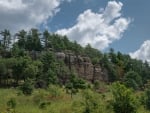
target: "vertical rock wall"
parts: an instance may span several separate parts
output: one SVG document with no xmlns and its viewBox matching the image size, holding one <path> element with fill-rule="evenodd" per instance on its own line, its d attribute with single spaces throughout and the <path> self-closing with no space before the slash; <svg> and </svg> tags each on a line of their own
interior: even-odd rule
<svg viewBox="0 0 150 113">
<path fill-rule="evenodd" d="M 103 72 L 103 71 L 99 65 L 94 65 L 92 64 L 90 59 L 89 57 L 75 56 L 74 54 L 70 53 L 57 52 L 56 55 L 57 59 L 62 60 L 63 60 L 70 70 L 75 69 L 75 70 L 78 74 L 79 77 L 83 77 L 82 78 L 87 80 L 93 82 L 96 80 L 103 81 L 107 81 L 108 79 L 107 73 L 105 72 Z"/>
</svg>

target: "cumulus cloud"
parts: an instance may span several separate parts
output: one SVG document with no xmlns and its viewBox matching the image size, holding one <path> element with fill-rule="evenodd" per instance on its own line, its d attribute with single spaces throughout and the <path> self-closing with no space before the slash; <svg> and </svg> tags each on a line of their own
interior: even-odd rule
<svg viewBox="0 0 150 113">
<path fill-rule="evenodd" d="M 60 9 L 59 10 L 59 6 L 63 1 L 67 1 L 71 2 L 71 0 L 0 0 L 0 30 L 7 29 L 13 30 L 14 31 L 22 29 L 28 29 L 34 27 L 36 27 L 43 23 L 46 23 L 47 19 L 48 19 L 54 16 Z"/>
<path fill-rule="evenodd" d="M 75 40 L 79 43 L 84 46 L 88 44 L 88 43 L 92 45 L 94 47 L 98 49 L 102 50 L 108 47 L 113 41 L 118 40 L 121 38 L 125 30 L 127 29 L 131 19 L 122 17 L 121 12 L 120 12 L 122 8 L 123 4 L 120 2 L 113 1 L 109 1 L 106 7 L 103 11 L 97 13 L 93 12 L 89 9 L 80 14 L 77 19 L 77 23 L 73 26 L 69 28 L 66 28 L 58 30 L 56 33 L 63 35 L 67 35 L 71 40 Z"/>
<path fill-rule="evenodd" d="M 130 56 L 133 58 L 140 59 L 138 60 L 148 61 L 150 64 L 150 40 L 148 40 L 144 42 L 138 50 L 132 53 L 130 53 Z"/>
</svg>

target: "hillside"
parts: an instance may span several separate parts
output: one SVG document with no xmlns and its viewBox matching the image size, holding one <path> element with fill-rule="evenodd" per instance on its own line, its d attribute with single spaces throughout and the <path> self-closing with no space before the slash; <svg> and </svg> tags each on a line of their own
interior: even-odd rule
<svg viewBox="0 0 150 113">
<path fill-rule="evenodd" d="M 147 62 L 143 62 L 139 60 L 133 59 L 128 55 L 125 55 L 119 52 L 115 52 L 112 48 L 108 53 L 103 53 L 100 51 L 91 47 L 89 44 L 85 47 L 83 47 L 75 42 L 70 41 L 66 36 L 61 36 L 56 34 L 52 34 L 47 31 L 41 33 L 36 29 L 32 29 L 27 32 L 23 30 L 16 33 L 13 38 L 8 30 L 1 31 L 2 39 L 0 45 L 0 53 L 1 57 L 0 61 L 1 73 L 1 80 L 0 84 L 6 86 L 10 85 L 10 82 L 8 82 L 11 78 L 11 83 L 17 85 L 19 81 L 25 80 L 29 78 L 29 79 L 33 79 L 37 82 L 42 80 L 46 85 L 51 84 L 51 82 L 57 83 L 65 85 L 70 73 L 75 74 L 79 77 L 90 81 L 94 83 L 95 80 L 109 82 L 119 81 L 126 82 L 123 80 L 127 77 L 125 75 L 131 71 L 139 76 L 140 80 L 140 85 L 134 78 L 134 81 L 140 89 L 150 77 L 150 68 Z M 48 77 L 50 81 L 45 81 Z"/>
<path fill-rule="evenodd" d="M 100 92 L 102 97 L 107 92 L 112 95 L 111 90 L 111 85 L 118 81 L 124 87 L 131 88 L 135 91 L 140 92 L 146 91 L 147 88 L 149 88 L 150 72 L 150 67 L 148 63 L 140 60 L 133 59 L 128 55 L 123 54 L 120 52 L 115 52 L 112 48 L 108 53 L 104 53 L 94 48 L 89 44 L 83 47 L 76 42 L 70 41 L 66 36 L 62 36 L 55 34 L 50 33 L 47 31 L 41 32 L 36 29 L 32 29 L 29 31 L 22 30 L 18 32 L 13 36 L 11 35 L 9 30 L 5 30 L 1 32 L 0 51 L 0 86 L 5 93 L 5 88 L 10 88 L 10 93 L 12 88 L 14 88 L 16 94 L 16 91 L 21 90 L 23 94 L 28 95 L 32 95 L 31 97 L 35 96 L 39 89 L 43 90 L 42 93 L 45 92 L 48 97 L 47 91 L 50 86 L 59 87 L 62 92 L 64 97 L 58 96 L 63 102 L 63 98 L 67 98 L 70 106 L 72 102 L 71 98 L 77 93 L 77 98 L 81 98 L 80 95 L 84 90 L 88 89 L 92 90 L 93 95 L 99 95 Z M 59 99 L 54 95 L 54 100 L 55 98 L 58 105 Z M 14 96 L 18 102 L 18 98 L 25 98 L 23 97 L 18 97 Z M 104 102 L 108 100 L 109 102 L 109 95 Z M 71 108 L 66 108 L 69 113 Z M 52 89 L 54 94 L 56 89 Z M 86 113 L 95 113 L 93 112 L 83 112 Z M 34 95 L 31 94 L 34 90 Z M 4 95 L 3 92 L 0 95 Z M 38 97 L 41 98 L 46 98 L 44 97 Z M 98 97 L 92 97 L 95 98 L 100 98 Z M 45 96 L 43 94 L 39 95 Z M 26 101 L 25 99 L 21 101 Z M 44 106 L 46 106 L 44 102 Z M 109 110 L 112 111 L 112 109 Z"/>
</svg>

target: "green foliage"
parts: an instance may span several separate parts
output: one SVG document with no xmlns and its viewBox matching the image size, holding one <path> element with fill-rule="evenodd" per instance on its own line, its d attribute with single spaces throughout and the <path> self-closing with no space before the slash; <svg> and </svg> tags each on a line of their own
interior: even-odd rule
<svg viewBox="0 0 150 113">
<path fill-rule="evenodd" d="M 48 48 L 52 48 L 52 46 L 50 40 L 50 32 L 49 34 L 48 30 L 45 30 L 43 33 L 42 42 L 44 43 L 44 47 L 47 51 Z"/>
<path fill-rule="evenodd" d="M 55 98 L 60 96 L 61 95 L 61 91 L 60 87 L 59 87 L 55 85 L 49 85 L 48 90 L 48 91 L 52 97 L 56 97 Z"/>
<path fill-rule="evenodd" d="M 7 106 L 12 109 L 16 108 L 17 103 L 15 98 L 10 98 L 7 102 Z"/>
<path fill-rule="evenodd" d="M 101 113 L 102 111 L 100 103 L 98 98 L 100 98 L 100 97 L 89 90 L 86 90 L 83 94 L 84 100 L 84 104 L 83 102 L 84 106 L 84 109 L 82 113 Z"/>
<path fill-rule="evenodd" d="M 118 63 L 118 59 L 116 53 L 115 54 L 114 49 L 111 48 L 109 54 L 109 59 L 113 64 L 117 64 Z"/>
<path fill-rule="evenodd" d="M 23 94 L 27 95 L 31 95 L 33 91 L 33 86 L 31 81 L 30 80 L 26 80 L 22 85 L 20 88 L 20 89 L 23 93 Z"/>
<path fill-rule="evenodd" d="M 8 86 L 13 84 L 14 86 L 19 85 L 22 80 L 26 80 L 28 78 L 33 79 L 37 83 L 42 83 L 41 81 L 47 85 L 52 83 L 53 84 L 58 84 L 65 85 L 69 81 L 70 77 L 68 76 L 70 72 L 71 68 L 71 64 L 68 66 L 66 62 L 62 61 L 64 63 L 63 65 L 56 59 L 55 52 L 62 52 L 67 54 L 68 52 L 74 54 L 78 59 L 78 56 L 84 56 L 89 57 L 91 62 L 95 65 L 101 66 L 104 76 L 108 77 L 108 82 L 113 82 L 117 80 L 121 80 L 126 77 L 126 73 L 132 70 L 137 73 L 140 77 L 142 81 L 135 80 L 131 77 L 127 78 L 124 82 L 130 86 L 134 86 L 133 89 L 140 89 L 144 83 L 150 78 L 150 67 L 147 62 L 143 63 L 141 60 L 131 59 L 130 55 L 125 55 L 119 52 L 116 53 L 112 48 L 108 53 L 102 53 L 98 50 L 94 48 L 89 44 L 83 47 L 75 41 L 71 42 L 66 36 L 61 36 L 57 34 L 50 33 L 46 30 L 42 33 L 37 29 L 32 28 L 32 29 L 28 31 L 22 30 L 15 34 L 15 38 L 11 35 L 9 30 L 5 29 L 0 34 L 2 35 L 2 39 L 0 43 L 0 56 L 1 54 L 0 65 L 1 68 L 0 73 L 0 81 L 4 86 Z M 10 41 L 11 38 L 14 41 Z M 16 39 L 14 39 L 17 38 L 17 42 Z"/>
<path fill-rule="evenodd" d="M 27 36 L 26 46 L 25 46 L 27 50 L 32 51 L 32 50 L 36 51 L 40 51 L 42 48 L 41 42 L 39 36 L 40 34 L 38 30 L 36 29 L 31 29 L 28 35 Z"/>
<path fill-rule="evenodd" d="M 113 91 L 112 89 L 113 96 L 113 100 L 111 104 L 112 104 L 114 112 L 117 113 L 136 113 L 137 111 L 137 102 L 133 96 L 133 94 L 131 90 L 131 89 L 126 88 L 122 83 L 121 85 L 118 81 L 117 83 L 114 83 L 113 86 Z"/>
<path fill-rule="evenodd" d="M 27 32 L 23 30 L 22 30 L 20 31 L 18 32 L 20 33 L 16 33 L 16 35 L 18 38 L 18 46 L 21 48 L 25 48 L 25 44 L 27 36 L 26 38 L 27 34 Z"/>
<path fill-rule="evenodd" d="M 7 68 L 5 64 L 5 62 L 4 64 L 1 60 L 0 63 L 0 77 L 1 79 L 3 75 L 4 76 L 7 72 Z"/>
<path fill-rule="evenodd" d="M 25 80 L 31 78 L 29 79 L 34 78 L 35 78 L 38 72 L 38 67 L 32 64 L 31 64 L 27 65 L 27 66 L 23 71 L 23 75 Z"/>
<path fill-rule="evenodd" d="M 22 57 L 26 55 L 24 48 L 20 48 L 17 44 L 14 44 L 11 50 L 11 53 L 13 57 Z"/>
<path fill-rule="evenodd" d="M 116 71 L 115 64 L 113 64 L 109 58 L 108 54 L 104 54 L 100 61 L 101 66 L 104 71 L 106 69 L 108 74 L 108 78 L 109 82 L 113 82 L 117 80 L 118 80 L 117 69 Z"/>
<path fill-rule="evenodd" d="M 100 85 L 100 82 L 98 81 L 94 81 L 94 85 L 93 83 L 94 87 L 95 90 L 99 89 Z"/>
<path fill-rule="evenodd" d="M 146 108 L 146 109 L 150 110 L 150 88 L 148 88 L 145 92 L 144 98 L 145 96 L 144 100 L 144 104 Z"/>
<path fill-rule="evenodd" d="M 1 35 L 3 36 L 2 39 L 1 45 L 5 50 L 8 49 L 11 42 L 11 35 L 9 30 L 5 29 L 5 30 L 0 32 Z"/>
<path fill-rule="evenodd" d="M 40 109 L 46 109 L 47 103 L 48 102 L 41 102 L 39 106 Z"/>
<path fill-rule="evenodd" d="M 16 82 L 17 85 L 19 81 L 20 80 L 24 79 L 24 80 L 28 78 L 28 77 L 29 76 L 25 75 L 25 71 L 30 63 L 32 63 L 31 58 L 29 57 L 19 57 L 14 59 L 14 64 L 12 66 L 12 71 L 13 77 Z"/>
<path fill-rule="evenodd" d="M 92 48 L 90 44 L 87 44 L 84 50 L 85 54 L 91 58 L 92 59 L 96 58 L 100 58 L 102 55 L 102 53 L 98 50 L 94 48 Z"/>
<path fill-rule="evenodd" d="M 70 80 L 66 85 L 65 87 L 67 92 L 71 94 L 71 98 L 72 96 L 72 95 L 77 93 L 79 89 L 86 89 L 87 87 L 87 86 L 86 82 L 82 79 L 78 78 L 77 75 L 74 74 L 74 73 L 71 73 L 70 77 L 71 76 Z"/>
<path fill-rule="evenodd" d="M 54 66 L 54 64 L 56 60 L 53 52 L 49 51 L 45 52 L 43 52 L 41 56 L 41 59 L 40 59 L 43 64 L 43 71 L 46 72 L 51 68 L 55 67 Z"/>
<path fill-rule="evenodd" d="M 126 86 L 131 88 L 136 89 L 140 88 L 142 85 L 142 80 L 141 76 L 137 73 L 133 71 L 130 71 L 126 73 L 124 79 L 125 84 Z"/>
<path fill-rule="evenodd" d="M 0 104 L 1 112 L 11 112 L 11 111 L 6 110 L 6 105 L 11 110 L 16 109 L 12 112 L 23 113 L 47 113 L 51 112 L 56 113 L 64 112 L 69 113 L 105 113 L 109 112 L 122 113 L 135 113 L 137 110 L 136 101 L 133 96 L 137 97 L 136 96 L 138 91 L 145 88 L 148 88 L 145 92 L 145 94 L 142 98 L 142 103 L 149 111 L 150 101 L 150 97 L 149 82 L 146 81 L 150 78 L 150 67 L 148 62 L 143 63 L 141 60 L 132 59 L 129 55 L 125 55 L 119 52 L 116 53 L 112 48 L 108 53 L 102 53 L 98 50 L 94 48 L 89 44 L 87 46 L 83 47 L 75 41 L 73 42 L 69 40 L 66 36 L 61 36 L 57 34 L 53 34 L 48 32 L 47 30 L 41 33 L 36 29 L 32 29 L 28 31 L 22 30 L 15 34 L 15 38 L 11 35 L 9 30 L 4 30 L 0 32 L 1 36 L 0 49 L 0 87 L 14 87 L 19 86 L 22 93 L 16 95 L 15 89 L 4 89 L 8 91 L 3 93 L 3 89 L 0 89 Z M 122 82 L 128 87 L 135 89 L 135 94 L 133 95 L 132 91 L 121 84 L 117 83 L 113 84 L 113 97 L 111 97 L 111 93 L 107 88 L 106 84 L 102 84 L 102 82 L 97 81 L 92 85 L 94 89 L 93 91 L 89 90 L 87 92 L 87 82 L 74 73 L 81 72 L 82 68 L 77 71 L 76 66 L 80 66 L 80 61 L 87 63 L 84 58 L 81 57 L 90 57 L 89 62 L 91 61 L 93 65 L 99 66 L 101 69 L 103 77 L 108 77 L 108 83 L 117 81 L 117 80 Z M 76 56 L 74 64 L 68 64 L 63 60 L 59 60 L 55 57 L 56 52 L 61 52 L 67 54 L 71 53 Z M 111 99 L 113 100 L 111 108 L 109 105 Z M 139 110 L 140 113 L 144 113 L 146 111 L 142 108 L 143 111 Z M 37 88 L 41 88 L 33 90 L 33 84 Z M 74 99 L 69 97 L 74 94 Z M 93 92 L 94 91 L 100 92 L 100 94 Z M 144 88 L 142 84 L 147 84 Z M 81 58 L 79 62 L 77 58 Z M 75 105 L 74 101 L 78 101 Z M 73 69 L 75 69 L 73 74 L 72 71 Z M 63 85 L 63 88 L 58 87 Z M 31 96 L 24 96 L 26 95 L 33 95 Z M 66 90 L 70 95 L 65 92 Z M 88 88 L 92 90 L 92 87 Z M 142 95 L 140 93 L 139 97 Z"/>
<path fill-rule="evenodd" d="M 89 105 L 89 109 L 94 109 L 90 111 L 94 112 L 100 111 L 97 113 L 114 113 L 113 110 L 112 106 L 109 105 L 111 99 L 113 99 L 112 93 L 110 92 L 109 91 L 101 94 L 95 92 L 89 89 L 88 91 L 86 90 L 82 90 L 75 95 L 74 98 L 70 98 L 70 95 L 66 94 L 64 90 L 65 89 L 54 85 L 54 87 L 58 87 L 56 89 L 56 91 L 60 90 L 61 91 L 58 96 L 52 98 L 51 93 L 52 92 L 46 89 L 35 89 L 31 96 L 27 96 L 20 94 L 22 95 L 17 95 L 18 90 L 17 90 L 14 88 L 1 88 L 0 91 L 0 112 L 3 113 L 7 112 L 10 113 L 51 113 L 84 113 L 86 108 L 86 105 L 88 106 Z M 11 109 L 7 106 L 7 102 L 12 98 L 16 98 L 15 99 L 17 103 L 15 109 Z M 145 109 L 141 104 L 138 108 L 137 113 L 149 113 L 149 111 Z M 138 94 L 138 98 L 139 97 L 141 96 L 143 92 L 134 92 L 133 96 L 136 98 Z M 89 98 L 85 98 L 86 93 L 88 93 L 89 96 L 90 94 Z M 44 104 L 44 108 L 40 108 L 40 104 L 41 105 Z M 89 104 L 86 104 L 87 101 Z"/>
<path fill-rule="evenodd" d="M 48 86 L 50 84 L 58 84 L 58 78 L 56 72 L 51 69 L 50 68 L 46 74 L 45 78 L 47 82 Z"/>
</svg>

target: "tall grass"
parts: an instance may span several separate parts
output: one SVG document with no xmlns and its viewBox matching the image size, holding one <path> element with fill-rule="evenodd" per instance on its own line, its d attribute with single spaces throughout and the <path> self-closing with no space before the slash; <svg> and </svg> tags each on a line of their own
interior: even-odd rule
<svg viewBox="0 0 150 113">
<path fill-rule="evenodd" d="M 75 95 L 74 94 L 72 99 L 69 94 L 66 94 L 65 90 L 62 88 L 55 86 L 51 86 L 47 89 L 35 89 L 32 95 L 28 96 L 23 95 L 21 92 L 16 89 L 11 88 L 9 89 L 0 89 L 0 113 L 8 113 L 8 107 L 7 102 L 12 98 L 14 98 L 16 102 L 16 104 L 15 113 L 83 113 L 83 112 L 85 108 L 85 99 L 83 93 L 84 95 L 85 91 L 78 91 L 80 92 Z M 99 102 L 99 108 L 101 112 L 99 113 L 113 113 L 113 110 L 110 104 L 112 97 L 111 93 L 109 91 L 101 94 L 93 92 L 94 91 L 90 90 L 92 97 L 95 97 L 96 101 Z M 141 104 L 138 109 L 138 113 L 150 113 L 149 111 L 145 110 L 145 109 Z M 139 96 L 141 95 L 139 94 L 137 95 Z M 137 94 L 135 94 L 136 97 Z"/>
</svg>

